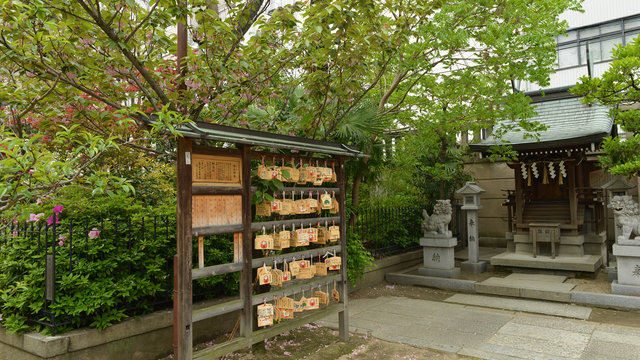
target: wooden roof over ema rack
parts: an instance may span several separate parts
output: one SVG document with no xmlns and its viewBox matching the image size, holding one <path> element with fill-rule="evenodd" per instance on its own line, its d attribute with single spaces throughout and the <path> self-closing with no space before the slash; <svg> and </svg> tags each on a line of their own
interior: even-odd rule
<svg viewBox="0 0 640 360">
<path fill-rule="evenodd" d="M 356 148 L 348 145 L 200 122 L 190 122 L 179 125 L 176 130 L 183 136 L 177 138 L 177 215 L 174 302 L 174 343 L 176 360 L 213 359 L 337 312 L 341 339 L 348 340 L 349 333 L 347 310 L 348 286 L 346 248 L 345 157 L 369 157 Z M 239 297 L 197 310 L 193 309 L 192 280 L 239 272 Z M 193 326 L 195 322 L 219 316 L 241 309 L 238 325 L 239 335 L 223 343 L 193 352 Z M 233 243 L 233 254 L 227 254 L 231 262 L 220 264 L 207 264 L 205 236 L 224 235 Z M 254 278 L 261 285 L 268 285 L 269 289 L 254 289 Z M 144 122 L 152 127 L 157 119 L 147 118 Z M 292 154 L 273 151 L 275 149 L 290 150 Z M 192 246 L 197 237 L 197 252 Z M 329 293 L 329 282 L 334 288 Z M 192 263 L 196 254 L 197 264 Z"/>
<path fill-rule="evenodd" d="M 254 130 L 196 121 L 188 123 L 178 126 L 177 131 L 185 137 L 190 138 L 217 141 L 254 146 L 259 146 L 269 148 L 281 148 L 340 156 L 365 158 L 370 157 L 353 146 L 293 136 L 276 134 Z M 145 120 L 146 123 L 152 125 L 155 120 Z"/>
</svg>

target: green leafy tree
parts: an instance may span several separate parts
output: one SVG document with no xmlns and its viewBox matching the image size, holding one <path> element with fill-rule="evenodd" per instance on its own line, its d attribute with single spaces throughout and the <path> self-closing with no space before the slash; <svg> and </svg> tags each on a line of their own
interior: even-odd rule
<svg viewBox="0 0 640 360">
<path fill-rule="evenodd" d="M 582 77 L 577 85 L 570 90 L 575 94 L 584 95 L 583 101 L 589 104 L 596 103 L 611 107 L 610 114 L 616 124 L 620 125 L 624 131 L 628 132 L 632 135 L 623 140 L 618 136 L 606 138 L 603 144 L 604 155 L 599 157 L 601 164 L 613 174 L 620 174 L 630 176 L 637 176 L 640 172 L 640 86 L 640 40 L 637 38 L 625 46 L 618 46 L 612 51 L 613 59 L 607 71 L 599 78 Z"/>
<path fill-rule="evenodd" d="M 13 85 L 0 91 L 0 101 L 26 121 L 5 123 L 16 138 L 25 137 L 19 128 L 31 117 L 35 120 L 35 132 L 56 136 L 63 126 L 79 125 L 76 132 L 99 138 L 111 146 L 122 146 L 163 157 L 170 144 L 157 136 L 159 130 L 174 130 L 176 124 L 194 119 L 286 133 L 295 133 L 321 139 L 334 139 L 359 109 L 370 106 L 377 110 L 374 118 L 392 128 L 394 117 L 425 113 L 420 102 L 414 99 L 432 85 L 442 83 L 448 73 L 465 67 L 468 78 L 482 77 L 488 86 L 476 90 L 488 98 L 483 103 L 500 105 L 511 78 L 545 83 L 553 64 L 554 38 L 567 26 L 556 19 L 563 10 L 576 7 L 577 0 L 539 0 L 525 3 L 515 0 L 453 1 L 432 0 L 392 1 L 364 1 L 330 0 L 291 4 L 266 14 L 268 0 L 224 1 L 224 7 L 211 0 L 192 1 L 185 5 L 165 0 L 145 2 L 119 1 L 2 0 L 0 14 L 0 61 Z M 54 182 L 63 185 L 82 179 L 94 169 L 82 169 L 56 147 L 48 149 L 53 157 L 70 168 Z M 353 203 L 357 205 L 360 183 L 368 170 L 366 160 L 352 176 Z M 140 126 L 141 114 L 157 114 L 161 128 L 151 130 Z M 185 29 L 190 46 L 184 51 L 183 42 L 177 41 Z M 6 179 L 19 179 L 24 173 L 5 173 Z M 373 130 L 368 134 L 372 145 L 378 136 Z M 35 141 L 32 147 L 45 148 L 47 144 Z M 39 183 L 51 192 L 57 187 Z M 12 98 L 25 100 L 11 104 Z M 180 58 L 174 57 L 180 48 Z"/>
</svg>

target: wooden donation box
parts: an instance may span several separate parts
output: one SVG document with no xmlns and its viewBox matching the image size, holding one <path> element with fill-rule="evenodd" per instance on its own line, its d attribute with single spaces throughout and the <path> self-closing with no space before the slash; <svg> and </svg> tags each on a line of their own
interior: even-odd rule
<svg viewBox="0 0 640 360">
<path fill-rule="evenodd" d="M 555 259 L 556 251 L 556 246 L 559 242 L 560 236 L 560 223 L 529 223 L 529 227 L 530 237 L 532 239 L 533 255 L 534 259 L 538 253 L 538 243 L 544 242 L 549 244 L 550 242 L 552 259 Z"/>
</svg>

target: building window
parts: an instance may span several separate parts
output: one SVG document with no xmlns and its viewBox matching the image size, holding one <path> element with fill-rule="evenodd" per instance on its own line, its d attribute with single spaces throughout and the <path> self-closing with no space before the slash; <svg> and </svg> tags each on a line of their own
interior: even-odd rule
<svg viewBox="0 0 640 360">
<path fill-rule="evenodd" d="M 559 36 L 557 40 L 557 53 L 558 61 L 557 65 L 559 69 L 567 68 L 587 64 L 587 46 L 589 51 L 589 57 L 593 63 L 610 60 L 612 57 L 611 53 L 615 46 L 620 44 L 624 45 L 640 35 L 640 16 L 636 16 L 578 29 L 568 31 L 565 36 Z"/>
</svg>

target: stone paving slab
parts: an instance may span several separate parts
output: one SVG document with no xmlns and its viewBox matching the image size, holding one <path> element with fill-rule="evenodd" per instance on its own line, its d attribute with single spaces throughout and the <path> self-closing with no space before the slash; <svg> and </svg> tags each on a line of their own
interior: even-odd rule
<svg viewBox="0 0 640 360">
<path fill-rule="evenodd" d="M 583 344 L 577 344 L 558 341 L 550 341 L 546 339 L 542 339 L 531 337 L 523 336 L 520 334 L 515 335 L 505 334 L 495 334 L 488 342 L 489 344 L 502 346 L 525 352 L 538 353 L 543 354 L 549 357 L 557 357 L 574 359 L 578 359 L 586 346 Z"/>
<path fill-rule="evenodd" d="M 598 340 L 599 339 L 592 339 L 589 345 L 582 355 L 581 359 L 597 360 L 608 359 L 637 360 L 640 356 L 640 345 L 622 344 L 618 342 Z"/>
<path fill-rule="evenodd" d="M 566 276 L 557 275 L 537 274 L 513 273 L 505 277 L 505 279 L 523 281 L 538 281 L 547 282 L 562 283 L 566 280 Z"/>
<path fill-rule="evenodd" d="M 570 292 L 575 286 L 575 284 L 564 283 L 560 282 L 536 281 L 532 280 L 516 279 L 492 277 L 475 285 L 480 285 L 489 285 L 510 287 L 519 288 L 559 292 Z"/>
<path fill-rule="evenodd" d="M 374 299 L 363 299 L 351 300 L 349 312 L 350 330 L 362 334 L 369 334 L 382 340 L 397 342 L 482 359 L 500 360 L 515 359 L 640 359 L 640 328 L 612 325 L 547 315 L 482 308 L 477 305 L 464 305 L 453 303 L 385 296 Z M 338 324 L 334 315 L 322 321 L 323 325 L 337 328 Z M 532 302 L 527 300 L 495 298 L 498 302 L 512 300 Z M 539 301 L 543 306 L 560 305 Z"/>
<path fill-rule="evenodd" d="M 475 284 L 475 289 L 477 293 L 516 297 L 530 298 L 554 301 L 563 302 L 569 302 L 571 299 L 571 290 L 576 286 L 572 284 L 558 282 L 534 281 L 513 279 L 492 277 L 481 282 Z"/>
<path fill-rule="evenodd" d="M 565 318 L 538 315 L 520 314 L 509 322 L 513 323 L 546 327 L 552 329 L 557 329 L 571 331 L 578 333 L 591 334 L 598 325 L 597 323 L 578 320 L 572 320 Z"/>
<path fill-rule="evenodd" d="M 502 309 L 550 315 L 572 318 L 587 320 L 591 313 L 591 308 L 567 304 L 546 302 L 540 301 L 520 299 L 501 298 L 481 295 L 460 294 L 456 294 L 445 300 L 446 302 Z"/>
<path fill-rule="evenodd" d="M 529 351 L 506 346 L 491 344 L 484 344 L 478 349 L 463 349 L 458 354 L 463 355 L 472 356 L 476 358 L 487 359 L 491 360 L 503 358 L 510 359 L 550 360 L 567 359 L 567 358 L 545 354 L 533 351 Z"/>
</svg>

